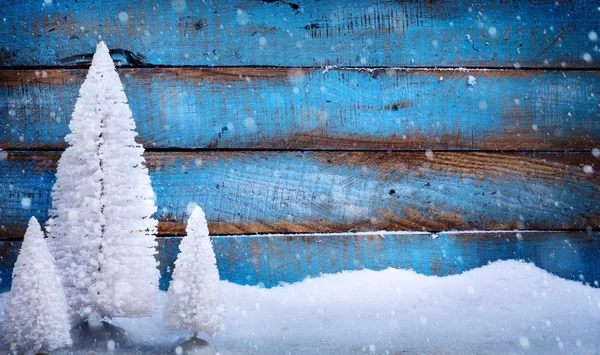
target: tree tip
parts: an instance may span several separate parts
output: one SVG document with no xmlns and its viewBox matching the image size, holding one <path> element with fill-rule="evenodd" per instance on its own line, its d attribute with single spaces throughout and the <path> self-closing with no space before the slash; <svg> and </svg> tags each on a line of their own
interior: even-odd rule
<svg viewBox="0 0 600 355">
<path fill-rule="evenodd" d="M 94 55 L 92 61 L 92 66 L 101 64 L 104 65 L 109 65 L 114 66 L 112 59 L 110 55 L 110 52 L 107 46 L 104 41 L 100 41 L 97 45 L 95 54 Z"/>
<path fill-rule="evenodd" d="M 205 219 L 205 214 L 203 210 L 200 206 L 196 205 L 194 207 L 191 215 L 190 218 L 196 218 L 201 217 Z"/>
<path fill-rule="evenodd" d="M 26 239 L 30 238 L 37 239 L 41 236 L 43 239 L 43 233 L 40 225 L 37 219 L 33 216 L 32 216 L 29 221 L 25 236 Z"/>
<path fill-rule="evenodd" d="M 37 219 L 33 216 L 32 216 L 29 221 L 28 226 L 37 226 L 35 225 L 39 226 L 39 223 Z"/>
<path fill-rule="evenodd" d="M 108 50 L 106 43 L 104 41 L 100 41 L 97 45 L 97 51 L 101 49 L 104 50 Z"/>
</svg>

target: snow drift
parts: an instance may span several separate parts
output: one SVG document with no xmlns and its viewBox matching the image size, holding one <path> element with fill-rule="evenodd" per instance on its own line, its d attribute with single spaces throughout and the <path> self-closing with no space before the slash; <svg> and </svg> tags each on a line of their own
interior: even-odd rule
<svg viewBox="0 0 600 355">
<path fill-rule="evenodd" d="M 428 277 L 408 270 L 356 271 L 331 275 L 270 289 L 265 289 L 222 282 L 224 301 L 227 311 L 224 330 L 208 340 L 223 354 L 344 354 L 351 353 L 396 354 L 400 353 L 451 354 L 477 353 L 482 354 L 524 353 L 529 354 L 594 354 L 600 352 L 600 289 L 558 278 L 531 264 L 515 261 L 502 261 L 458 275 L 446 277 Z M 153 317 L 138 319 L 115 319 L 115 323 L 133 332 L 133 341 L 139 348 L 128 353 L 160 354 L 171 353 L 178 341 L 190 335 L 186 332 L 166 330 L 162 320 L 162 309 L 166 300 L 166 293 L 160 292 L 160 306 Z M 2 308 L 6 297 L 2 295 L 0 303 Z"/>
</svg>

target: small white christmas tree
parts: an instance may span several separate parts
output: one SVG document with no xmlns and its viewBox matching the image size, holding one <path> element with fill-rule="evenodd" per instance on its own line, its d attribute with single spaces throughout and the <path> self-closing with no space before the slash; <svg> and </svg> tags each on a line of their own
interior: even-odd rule
<svg viewBox="0 0 600 355">
<path fill-rule="evenodd" d="M 154 257 L 156 242 L 154 238 L 157 221 L 151 217 L 156 211 L 154 196 L 143 156 L 144 148 L 135 142 L 135 124 L 121 83 L 106 45 L 102 41 L 98 46 L 85 81 L 82 85 L 69 126 L 71 132 L 65 139 L 70 145 L 61 156 L 56 175 L 57 179 L 53 189 L 51 217 L 47 224 L 51 249 L 57 260 L 57 265 L 60 270 L 68 302 L 72 310 L 71 317 L 73 324 L 84 320 L 92 314 L 109 317 L 122 316 L 136 317 L 150 315 L 153 310 L 153 296 L 157 290 L 158 274 Z"/>
<path fill-rule="evenodd" d="M 70 329 L 68 315 L 68 307 L 60 281 L 56 273 L 53 257 L 49 251 L 40 226 L 37 220 L 33 216 L 29 222 L 22 246 L 13 271 L 12 287 L 5 306 L 3 330 L 5 343 L 15 352 L 21 353 L 36 352 L 42 350 L 49 351 L 69 345 L 71 341 L 69 333 Z"/>
<path fill-rule="evenodd" d="M 223 329 L 223 320 L 225 309 L 223 305 L 215 256 L 210 239 L 205 215 L 201 208 L 196 206 L 188 221 L 187 232 L 180 245 L 180 253 L 175 263 L 173 278 L 168 293 L 168 300 L 164 315 L 165 324 L 168 328 L 180 330 L 188 330 L 195 335 L 201 331 L 211 335 L 218 331 Z"/>
</svg>

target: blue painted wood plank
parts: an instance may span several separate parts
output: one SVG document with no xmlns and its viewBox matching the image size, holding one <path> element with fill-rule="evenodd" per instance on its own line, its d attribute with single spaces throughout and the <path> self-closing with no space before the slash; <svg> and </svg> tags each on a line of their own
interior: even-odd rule
<svg viewBox="0 0 600 355">
<path fill-rule="evenodd" d="M 452 1 L 363 1 L 349 2 L 344 0 L 252 1 L 237 0 L 195 3 L 169 0 L 154 1 L 108 0 L 92 2 L 72 0 L 37 1 L 1 0 L 0 5 L 0 66 L 34 66 L 75 64 L 86 59 L 84 54 L 92 53 L 98 39 L 106 40 L 110 48 L 120 48 L 119 58 L 129 64 L 224 66 L 264 65 L 273 66 L 388 66 L 551 67 L 598 67 L 600 59 L 592 31 L 599 32 L 600 13 L 596 2 L 585 0 L 555 2 L 518 0 L 473 2 L 464 0 Z"/>
<path fill-rule="evenodd" d="M 0 241 L 0 293 L 8 291 L 10 287 L 12 280 L 12 270 L 14 267 L 21 245 L 21 241 Z"/>
<path fill-rule="evenodd" d="M 392 230 L 404 230 L 533 229 L 600 228 L 600 182 L 598 160 L 590 153 L 518 153 L 436 152 L 152 152 L 146 156 L 158 208 L 159 230 L 164 236 L 184 233 L 189 204 L 196 203 L 204 208 L 212 234 L 238 234 L 292 232 L 299 233 Z M 31 215 L 46 221 L 57 160 L 60 152 L 8 152 L 0 162 L 0 236 L 8 237 L 22 234 Z"/>
<path fill-rule="evenodd" d="M 600 72 L 508 71 L 383 70 L 329 70 L 234 68 L 208 69 L 188 68 L 120 70 L 121 75 L 136 122 L 140 141 L 148 148 L 325 149 L 417 149 L 588 150 L 600 145 Z M 86 70 L 27 70 L 23 71 L 0 71 L 0 148 L 37 149 L 64 149 L 68 123 Z M 469 86 L 469 77 L 477 82 Z"/>
<path fill-rule="evenodd" d="M 600 280 L 600 232 L 519 232 L 511 231 L 478 233 L 466 232 L 442 233 L 435 239 L 428 233 L 388 233 L 301 235 L 225 236 L 212 238 L 221 279 L 243 285 L 256 285 L 269 288 L 284 283 L 293 283 L 312 277 L 349 270 L 398 268 L 411 269 L 421 274 L 443 276 L 461 273 L 497 260 L 515 259 L 530 262 L 560 277 L 583 282 L 597 287 Z M 158 238 L 157 258 L 161 277 L 159 287 L 163 290 L 168 289 L 179 250 L 180 237 Z M 20 241 L 10 242 L 0 241 L 0 276 L 0 292 L 9 291 L 13 266 L 20 246 Z"/>
</svg>

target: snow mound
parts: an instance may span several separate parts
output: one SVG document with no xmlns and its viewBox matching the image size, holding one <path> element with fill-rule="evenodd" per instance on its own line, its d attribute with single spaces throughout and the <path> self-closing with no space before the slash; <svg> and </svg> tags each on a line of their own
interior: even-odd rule
<svg viewBox="0 0 600 355">
<path fill-rule="evenodd" d="M 221 282 L 226 309 L 225 330 L 208 339 L 222 354 L 345 354 L 349 353 L 388 354 L 406 353 L 447 354 L 477 353 L 482 354 L 512 353 L 541 354 L 597 354 L 600 350 L 600 289 L 556 277 L 531 264 L 515 261 L 501 261 L 457 275 L 444 277 L 429 277 L 407 270 L 359 271 L 345 272 L 268 289 Z M 160 291 L 160 304 L 155 316 L 138 319 L 115 319 L 115 323 L 131 332 L 133 340 L 142 350 L 126 352 L 121 354 L 172 354 L 176 344 L 190 335 L 186 332 L 165 330 L 162 320 L 162 309 L 166 301 L 166 293 Z M 4 306 L 6 295 L 0 295 L 0 307 Z"/>
</svg>

